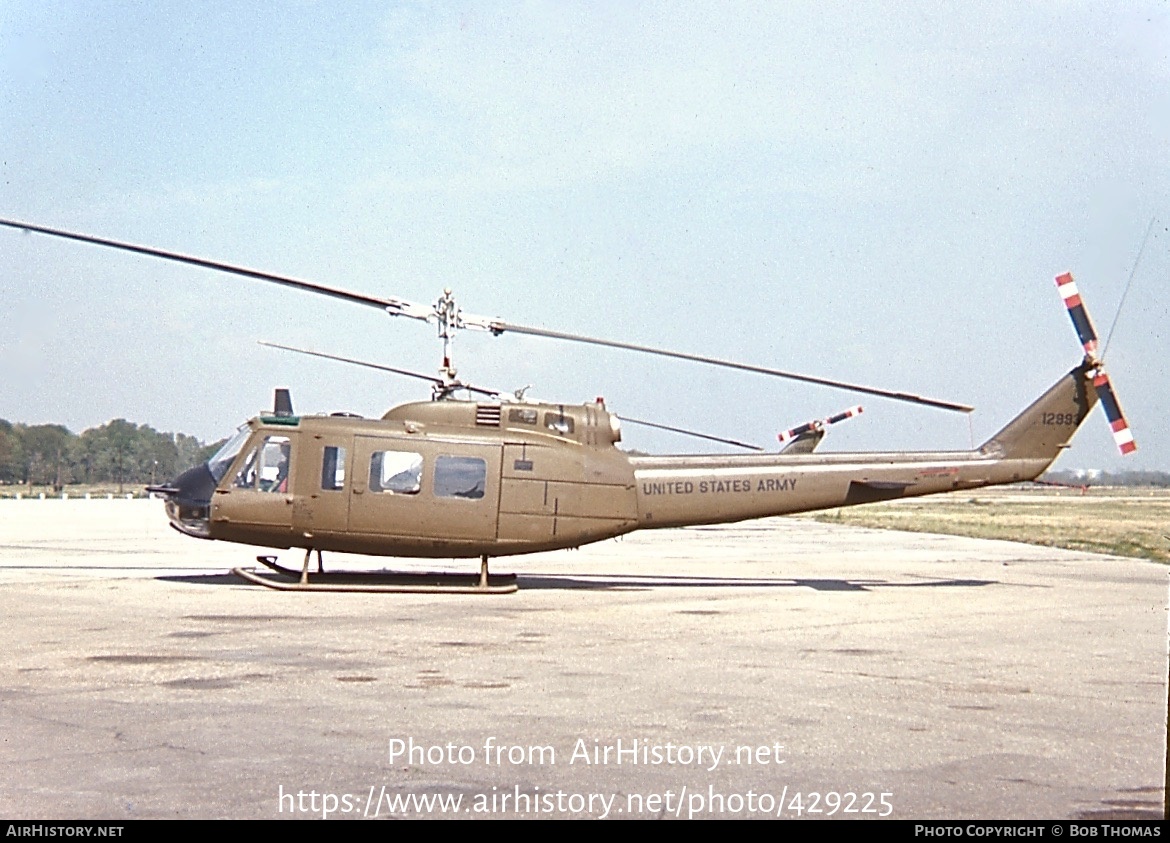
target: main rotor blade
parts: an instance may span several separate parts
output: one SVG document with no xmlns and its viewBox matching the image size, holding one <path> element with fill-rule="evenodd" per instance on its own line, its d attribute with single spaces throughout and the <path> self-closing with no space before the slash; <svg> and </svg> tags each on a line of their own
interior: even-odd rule
<svg viewBox="0 0 1170 843">
<path fill-rule="evenodd" d="M 431 308 L 394 298 L 382 298 L 348 291 L 298 279 L 179 253 L 78 233 L 41 226 L 19 221 L 0 219 L 0 225 L 8 227 L 116 249 L 237 275 L 323 295 L 366 306 L 371 306 L 390 313 L 425 320 L 431 312 Z"/>
<path fill-rule="evenodd" d="M 284 345 L 263 340 L 257 340 L 259 345 L 302 354 L 351 364 L 393 373 L 426 381 L 438 385 L 442 383 L 440 379 L 433 376 L 408 370 L 399 369 L 370 362 L 317 351 Z"/>
<path fill-rule="evenodd" d="M 510 331 L 516 333 L 591 344 L 679 359 L 836 388 L 953 411 L 971 413 L 974 408 L 968 405 L 940 400 L 904 392 L 888 390 L 840 381 L 799 374 L 782 370 L 683 352 L 674 351 L 636 344 L 591 337 L 514 324 L 496 320 L 491 323 L 490 330 L 497 335 Z"/>
<path fill-rule="evenodd" d="M 454 326 L 487 330 L 497 335 L 507 332 L 578 342 L 684 360 L 852 391 L 941 409 L 968 413 L 974 411 L 972 406 L 917 395 L 905 392 L 888 390 L 689 353 L 526 326 L 457 312 Z M 33 232 L 192 265 L 328 296 L 353 303 L 377 308 L 393 316 L 404 316 L 424 321 L 442 319 L 433 307 L 394 298 L 383 298 L 362 294 L 290 277 L 169 251 L 12 220 L 0 219 L 0 226 Z"/>
<path fill-rule="evenodd" d="M 278 349 L 360 366 L 426 381 L 437 386 L 444 386 L 444 381 L 439 378 L 421 373 L 392 367 L 352 358 L 279 344 L 258 339 L 258 344 L 264 346 Z M 462 384 L 458 388 L 472 392 L 494 397 L 499 395 L 498 391 L 489 390 Z"/>
<path fill-rule="evenodd" d="M 436 385 L 443 385 L 443 380 L 421 373 L 386 366 L 362 360 L 260 340 L 258 344 L 268 347 L 356 365 L 424 380 Z M 622 421 L 665 430 L 672 432 L 758 451 L 765 451 L 762 447 L 729 439 L 722 438 L 689 430 L 623 416 L 618 416 Z M 494 397 L 499 395 L 499 392 L 465 385 L 461 387 L 470 391 Z"/>
<path fill-rule="evenodd" d="M 765 451 L 763 447 L 730 439 L 723 438 L 694 431 L 619 415 L 618 418 L 625 422 L 664 430 L 706 440 L 727 444 L 755 451 Z"/>
</svg>

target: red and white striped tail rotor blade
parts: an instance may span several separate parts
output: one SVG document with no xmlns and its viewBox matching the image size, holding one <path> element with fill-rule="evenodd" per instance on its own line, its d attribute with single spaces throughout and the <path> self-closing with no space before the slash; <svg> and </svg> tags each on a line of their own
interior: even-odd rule
<svg viewBox="0 0 1170 843">
<path fill-rule="evenodd" d="M 783 444 L 787 443 L 799 436 L 806 433 L 812 432 L 818 429 L 818 422 L 810 422 L 781 433 L 778 436 L 779 442 Z"/>
<path fill-rule="evenodd" d="M 821 430 L 833 424 L 858 415 L 863 412 L 862 406 L 856 406 L 847 410 L 824 419 L 812 421 L 779 434 L 778 439 L 782 445 L 804 434 Z"/>
<path fill-rule="evenodd" d="M 827 418 L 823 422 L 824 426 L 828 426 L 859 415 L 863 412 L 863 407 L 859 405 Z"/>
<path fill-rule="evenodd" d="M 1083 303 L 1071 273 L 1064 273 L 1055 279 L 1061 296 L 1067 308 L 1077 334 L 1084 348 L 1086 354 L 1095 357 L 1098 346 L 1098 338 L 1095 328 Z"/>
<path fill-rule="evenodd" d="M 1134 438 L 1117 400 L 1108 376 L 1103 372 L 1099 372 L 1094 378 L 1094 385 L 1112 431 L 1113 437 L 1122 455 L 1127 455 L 1134 452 L 1137 448 Z"/>
</svg>

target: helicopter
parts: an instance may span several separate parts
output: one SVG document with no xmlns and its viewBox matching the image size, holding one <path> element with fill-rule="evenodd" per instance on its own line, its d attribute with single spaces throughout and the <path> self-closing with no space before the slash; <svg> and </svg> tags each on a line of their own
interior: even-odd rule
<svg viewBox="0 0 1170 843">
<path fill-rule="evenodd" d="M 280 578 L 237 567 L 233 572 L 249 581 L 281 590 L 434 591 L 452 593 L 500 593 L 516 591 L 515 576 L 488 575 L 490 558 L 579 547 L 639 530 L 725 523 L 1034 480 L 1049 467 L 1100 400 L 1122 455 L 1134 452 L 1136 444 L 1099 356 L 1097 333 L 1069 272 L 1055 280 L 1083 349 L 1083 359 L 981 446 L 963 451 L 815 453 L 827 426 L 861 413 L 859 407 L 784 432 L 779 453 L 666 456 L 633 455 L 618 448 L 624 420 L 760 450 L 757 446 L 617 415 L 601 399 L 575 404 L 529 400 L 522 389 L 511 395 L 460 381 L 451 358 L 452 341 L 459 330 L 523 334 L 609 347 L 816 384 L 956 412 L 970 413 L 969 405 L 718 358 L 527 326 L 464 313 L 448 288 L 432 306 L 373 296 L 194 256 L 2 218 L 2 226 L 178 262 L 331 297 L 435 325 L 444 350 L 437 376 L 271 343 L 265 345 L 374 368 L 431 382 L 432 399 L 397 405 L 378 419 L 347 415 L 297 415 L 288 389 L 276 389 L 272 411 L 243 423 L 210 460 L 149 491 L 162 495 L 171 527 L 190 537 L 306 551 L 300 572 L 280 566 L 272 556 L 256 557 Z M 440 575 L 389 582 L 324 570 L 323 551 L 393 557 L 480 559 L 479 578 L 457 585 Z M 312 554 L 317 556 L 317 571 L 309 577 Z"/>
</svg>

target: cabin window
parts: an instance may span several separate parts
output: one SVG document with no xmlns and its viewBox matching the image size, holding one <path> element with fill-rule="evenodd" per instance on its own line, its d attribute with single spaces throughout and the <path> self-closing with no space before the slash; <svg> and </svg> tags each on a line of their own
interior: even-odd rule
<svg viewBox="0 0 1170 843">
<path fill-rule="evenodd" d="M 545 414 L 544 419 L 544 425 L 547 429 L 560 434 L 572 434 L 574 431 L 574 422 L 572 418 L 561 413 L 554 413 L 550 412 Z"/>
<path fill-rule="evenodd" d="M 370 467 L 369 488 L 371 492 L 412 495 L 418 493 L 421 487 L 422 467 L 423 460 L 421 454 L 409 452 L 379 451 L 372 454 Z"/>
<path fill-rule="evenodd" d="M 439 456 L 435 461 L 434 482 L 434 492 L 437 497 L 454 497 L 468 499 L 481 499 L 485 496 L 487 467 L 485 460 L 479 458 L 455 456 Z"/>
<path fill-rule="evenodd" d="M 531 425 L 535 425 L 538 419 L 538 415 L 536 409 L 529 409 L 513 408 L 509 410 L 508 419 L 510 423 L 522 423 Z"/>
<path fill-rule="evenodd" d="M 291 460 L 291 441 L 287 436 L 265 436 L 263 443 L 252 449 L 234 480 L 234 487 L 244 489 L 252 489 L 264 492 L 284 493 L 288 491 L 288 482 Z"/>
<path fill-rule="evenodd" d="M 345 474 L 346 448 L 334 446 L 325 446 L 323 453 L 321 483 L 322 490 L 340 490 L 344 488 Z"/>
</svg>

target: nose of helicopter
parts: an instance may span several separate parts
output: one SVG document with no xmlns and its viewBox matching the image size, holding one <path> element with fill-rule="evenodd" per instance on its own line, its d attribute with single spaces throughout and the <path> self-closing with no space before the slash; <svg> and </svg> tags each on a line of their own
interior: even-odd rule
<svg viewBox="0 0 1170 843">
<path fill-rule="evenodd" d="M 183 472 L 168 485 L 147 487 L 147 491 L 164 495 L 166 499 L 166 512 L 173 528 L 186 535 L 201 538 L 209 538 L 210 518 L 210 499 L 217 482 L 206 463 Z"/>
</svg>

